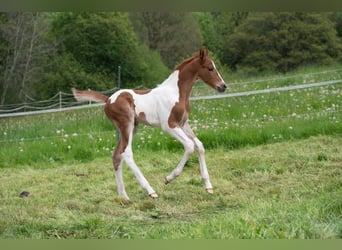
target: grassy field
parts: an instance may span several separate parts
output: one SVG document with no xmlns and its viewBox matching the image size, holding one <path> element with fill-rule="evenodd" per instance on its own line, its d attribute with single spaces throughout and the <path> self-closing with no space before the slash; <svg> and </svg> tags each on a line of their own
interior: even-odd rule
<svg viewBox="0 0 342 250">
<path fill-rule="evenodd" d="M 36 169 L 28 166 L 14 169 L 8 168 L 1 171 L 0 193 L 1 201 L 0 234 L 2 238 L 161 238 L 169 239 L 190 238 L 213 238 L 217 239 L 230 238 L 314 238 L 325 239 L 342 237 L 342 193 L 341 170 L 342 158 L 340 148 L 342 144 L 342 138 L 338 136 L 320 136 L 302 140 L 278 143 L 229 151 L 219 148 L 207 152 L 208 164 L 215 189 L 215 195 L 207 195 L 199 178 L 197 159 L 192 157 L 183 174 L 171 184 L 164 186 L 163 177 L 170 172 L 181 155 L 181 152 L 151 151 L 144 150 L 137 153 L 137 162 L 161 197 L 152 201 L 138 185 L 133 175 L 126 169 L 124 176 L 132 203 L 127 203 L 117 197 L 113 175 L 108 158 L 100 158 L 86 164 L 78 163 L 57 165 L 46 169 Z M 24 198 L 18 197 L 22 191 L 29 191 L 31 196 Z"/>
<path fill-rule="evenodd" d="M 182 155 L 182 146 L 160 130 L 142 126 L 137 132 L 134 142 L 135 160 L 160 196 L 157 200 L 149 199 L 137 183 L 129 169 L 125 168 L 124 177 L 128 194 L 132 200 L 129 204 L 118 198 L 110 159 L 111 151 L 116 141 L 116 132 L 104 115 L 101 107 L 67 112 L 5 119 L 0 119 L 0 238 L 236 238 L 342 238 L 342 127 L 341 123 L 342 83 L 306 89 L 223 99 L 193 101 L 190 123 L 207 149 L 207 163 L 215 191 L 214 195 L 207 194 L 200 179 L 197 159 L 194 155 L 187 164 L 184 173 L 170 185 L 163 185 L 163 179 L 176 166 Z M 232 82 L 230 91 L 235 92 L 338 79 L 342 79 L 342 70 L 309 68 L 285 76 L 276 76 L 258 79 L 230 79 L 225 81 Z M 212 90 L 199 85 L 193 90 L 193 95 L 215 94 Z M 31 193 L 27 198 L 18 197 L 23 190 Z"/>
</svg>

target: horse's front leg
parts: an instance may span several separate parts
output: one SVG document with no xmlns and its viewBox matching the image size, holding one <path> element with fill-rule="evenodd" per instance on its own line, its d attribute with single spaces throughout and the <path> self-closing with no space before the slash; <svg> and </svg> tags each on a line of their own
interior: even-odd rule
<svg viewBox="0 0 342 250">
<path fill-rule="evenodd" d="M 177 128 L 170 129 L 166 129 L 164 130 L 170 134 L 170 135 L 183 144 L 185 152 L 181 160 L 177 166 L 165 179 L 165 184 L 169 183 L 178 176 L 179 176 L 183 169 L 185 164 L 190 156 L 194 151 L 194 142 L 187 136 L 183 130 L 182 128 L 176 127 Z"/>
<path fill-rule="evenodd" d="M 207 192 L 211 194 L 213 193 L 213 189 L 212 185 L 210 181 L 209 175 L 206 164 L 205 157 L 205 151 L 204 147 L 202 143 L 196 136 L 193 131 L 190 127 L 188 123 L 187 121 L 183 127 L 183 130 L 188 137 L 192 140 L 195 146 L 195 149 L 198 154 L 198 156 L 200 167 L 201 177 L 205 185 L 206 189 Z"/>
</svg>

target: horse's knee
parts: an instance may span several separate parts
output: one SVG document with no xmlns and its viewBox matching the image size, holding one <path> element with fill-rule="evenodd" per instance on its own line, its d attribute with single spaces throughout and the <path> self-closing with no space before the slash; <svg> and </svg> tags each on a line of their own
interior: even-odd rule
<svg viewBox="0 0 342 250">
<path fill-rule="evenodd" d="M 195 140 L 195 144 L 196 150 L 199 154 L 203 154 L 205 153 L 205 149 L 202 142 L 196 138 Z"/>
<path fill-rule="evenodd" d="M 189 141 L 184 144 L 185 152 L 189 155 L 190 155 L 194 152 L 195 148 L 195 146 L 193 142 L 191 141 Z"/>
</svg>

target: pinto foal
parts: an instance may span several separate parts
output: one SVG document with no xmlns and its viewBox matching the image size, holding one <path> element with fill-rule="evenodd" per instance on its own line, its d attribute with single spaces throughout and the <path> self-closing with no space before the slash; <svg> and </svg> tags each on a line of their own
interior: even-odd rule
<svg viewBox="0 0 342 250">
<path fill-rule="evenodd" d="M 208 50 L 201 49 L 197 55 L 187 59 L 177 66 L 171 75 L 159 86 L 151 90 L 135 90 L 125 89 L 118 91 L 109 97 L 97 92 L 91 91 L 80 91 L 73 88 L 72 91 L 75 97 L 79 101 L 86 101 L 105 102 L 104 110 L 106 115 L 118 129 L 120 134 L 118 143 L 113 152 L 112 157 L 116 178 L 118 192 L 121 197 L 128 200 L 129 198 L 125 190 L 122 174 L 122 168 L 123 160 L 130 167 L 140 184 L 148 193 L 151 198 L 158 198 L 157 194 L 143 175 L 133 159 L 132 144 L 132 140 L 135 129 L 139 122 L 148 125 L 159 127 L 184 145 L 185 153 L 177 166 L 165 179 L 165 184 L 169 183 L 182 172 L 183 168 L 189 157 L 195 151 L 197 151 L 200 165 L 201 176 L 204 182 L 207 193 L 213 193 L 213 188 L 210 181 L 205 159 L 203 145 L 193 132 L 188 123 L 188 117 L 190 110 L 190 104 L 189 99 L 191 90 L 197 79 L 200 79 L 213 88 L 220 92 L 225 91 L 226 85 L 216 68 L 214 63 L 208 56 Z"/>
</svg>

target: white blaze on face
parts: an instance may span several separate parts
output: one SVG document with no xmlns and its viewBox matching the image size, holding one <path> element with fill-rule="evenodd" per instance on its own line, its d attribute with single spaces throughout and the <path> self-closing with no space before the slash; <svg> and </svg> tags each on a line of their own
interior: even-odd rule
<svg viewBox="0 0 342 250">
<path fill-rule="evenodd" d="M 216 67 L 216 66 L 213 60 L 211 60 L 212 63 L 219 77 L 220 78 L 222 83 L 224 82 L 224 81 Z"/>
</svg>

